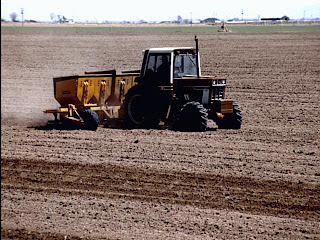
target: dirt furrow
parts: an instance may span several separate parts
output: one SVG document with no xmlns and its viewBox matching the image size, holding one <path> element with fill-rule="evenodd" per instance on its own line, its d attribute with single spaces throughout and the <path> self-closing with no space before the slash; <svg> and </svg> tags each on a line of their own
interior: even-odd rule
<svg viewBox="0 0 320 240">
<path fill-rule="evenodd" d="M 285 181 L 272 181 L 260 180 L 242 177 L 233 177 L 170 171 L 159 171 L 151 169 L 142 169 L 131 167 L 123 167 L 115 165 L 85 165 L 69 163 L 60 163 L 32 160 L 2 159 L 1 186 L 5 189 L 21 189 L 52 193 L 71 194 L 112 198 L 119 198 L 146 201 L 171 203 L 218 209 L 229 209 L 248 213 L 272 215 L 277 216 L 281 215 L 305 219 L 320 219 L 320 185 L 290 183 Z"/>
<path fill-rule="evenodd" d="M 43 239 L 50 240 L 56 240 L 63 239 L 68 240 L 66 239 L 78 240 L 82 240 L 99 239 L 97 238 L 83 237 L 72 235 L 68 235 L 57 233 L 45 232 L 30 230 L 23 228 L 12 228 L 14 229 L 4 226 L 6 227 L 1 227 L 1 239 L 4 240 L 10 239 L 21 240 L 29 239 L 36 240 L 45 240 Z M 102 239 L 106 239 L 108 238 L 104 238 Z"/>
</svg>

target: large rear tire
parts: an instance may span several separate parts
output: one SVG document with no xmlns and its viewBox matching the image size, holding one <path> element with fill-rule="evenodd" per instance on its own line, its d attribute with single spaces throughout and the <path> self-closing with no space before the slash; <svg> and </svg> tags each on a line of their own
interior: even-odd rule
<svg viewBox="0 0 320 240">
<path fill-rule="evenodd" d="M 124 128 L 135 129 L 133 128 L 146 129 L 155 128 L 159 125 L 160 119 L 159 114 L 157 114 L 157 110 L 153 103 L 152 94 L 147 94 L 141 86 L 138 85 L 133 87 L 129 90 L 125 96 L 124 105 Z"/>
<path fill-rule="evenodd" d="M 192 101 L 187 103 L 182 107 L 182 108 L 178 117 L 175 128 L 180 131 L 195 132 L 202 132 L 206 131 L 207 127 L 208 115 L 207 110 L 198 102 Z"/>
<path fill-rule="evenodd" d="M 99 123 L 99 118 L 97 113 L 89 109 L 87 109 L 80 113 L 79 113 L 81 118 L 83 119 L 84 123 L 84 128 L 85 130 L 89 130 L 93 131 L 97 130 Z"/>
<path fill-rule="evenodd" d="M 233 104 L 233 113 L 229 114 L 225 114 L 222 120 L 219 120 L 215 123 L 217 124 L 219 129 L 239 129 L 241 128 L 242 120 L 242 111 L 238 103 L 234 101 Z"/>
</svg>

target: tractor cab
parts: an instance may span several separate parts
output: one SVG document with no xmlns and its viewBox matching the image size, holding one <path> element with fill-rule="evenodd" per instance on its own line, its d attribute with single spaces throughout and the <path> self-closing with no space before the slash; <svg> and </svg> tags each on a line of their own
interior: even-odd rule
<svg viewBox="0 0 320 240">
<path fill-rule="evenodd" d="M 164 86 L 169 86 L 173 84 L 173 78 L 182 78 L 186 76 L 196 76 L 198 71 L 200 74 L 200 69 L 199 58 L 196 53 L 196 49 L 188 47 L 185 48 L 154 48 L 148 49 L 144 51 L 144 55 L 142 67 L 140 73 L 140 81 L 146 83 L 151 81 L 151 82 L 159 87 Z"/>
</svg>

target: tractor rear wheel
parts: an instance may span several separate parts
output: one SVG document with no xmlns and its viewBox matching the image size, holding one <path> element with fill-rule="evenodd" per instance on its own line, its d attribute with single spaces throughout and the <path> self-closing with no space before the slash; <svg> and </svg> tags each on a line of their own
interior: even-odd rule
<svg viewBox="0 0 320 240">
<path fill-rule="evenodd" d="M 219 129 L 239 129 L 241 128 L 242 120 L 242 111 L 238 103 L 234 101 L 233 104 L 233 113 L 229 114 L 225 114 L 222 120 L 219 120 L 215 123 L 217 124 Z"/>
<path fill-rule="evenodd" d="M 157 114 L 155 107 L 153 104 L 154 102 L 151 94 L 146 94 L 143 88 L 137 85 L 133 87 L 129 90 L 125 96 L 124 105 L 124 127 L 129 129 L 138 128 L 142 128 L 146 129 L 155 128 L 159 125 L 160 119 L 159 114 Z"/>
<path fill-rule="evenodd" d="M 178 119 L 176 123 L 176 129 L 180 131 L 186 131 L 191 132 L 193 131 L 198 132 L 202 132 L 206 131 L 207 127 L 208 115 L 207 110 L 198 102 L 192 101 L 187 103 L 182 107 Z"/>
<path fill-rule="evenodd" d="M 96 112 L 91 110 L 92 109 L 87 109 L 80 113 L 79 114 L 82 119 L 83 119 L 84 123 L 84 128 L 85 130 L 89 130 L 93 131 L 97 130 L 99 123 L 99 118 Z"/>
</svg>

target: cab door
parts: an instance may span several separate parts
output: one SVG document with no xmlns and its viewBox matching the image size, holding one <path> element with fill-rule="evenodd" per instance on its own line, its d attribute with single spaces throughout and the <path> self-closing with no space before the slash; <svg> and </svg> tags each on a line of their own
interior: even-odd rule
<svg viewBox="0 0 320 240">
<path fill-rule="evenodd" d="M 154 85 L 159 86 L 167 86 L 171 85 L 171 54 L 169 53 L 150 53 L 149 56 L 145 72 L 145 80 L 147 81 L 151 81 Z"/>
<path fill-rule="evenodd" d="M 150 53 L 148 59 L 146 63 L 146 67 L 144 79 L 144 84 L 148 85 L 148 89 L 152 95 L 152 103 L 154 107 L 157 111 L 161 120 L 165 121 L 168 111 L 169 107 L 172 101 L 172 93 L 173 87 L 171 83 L 172 81 L 172 53 Z"/>
</svg>

